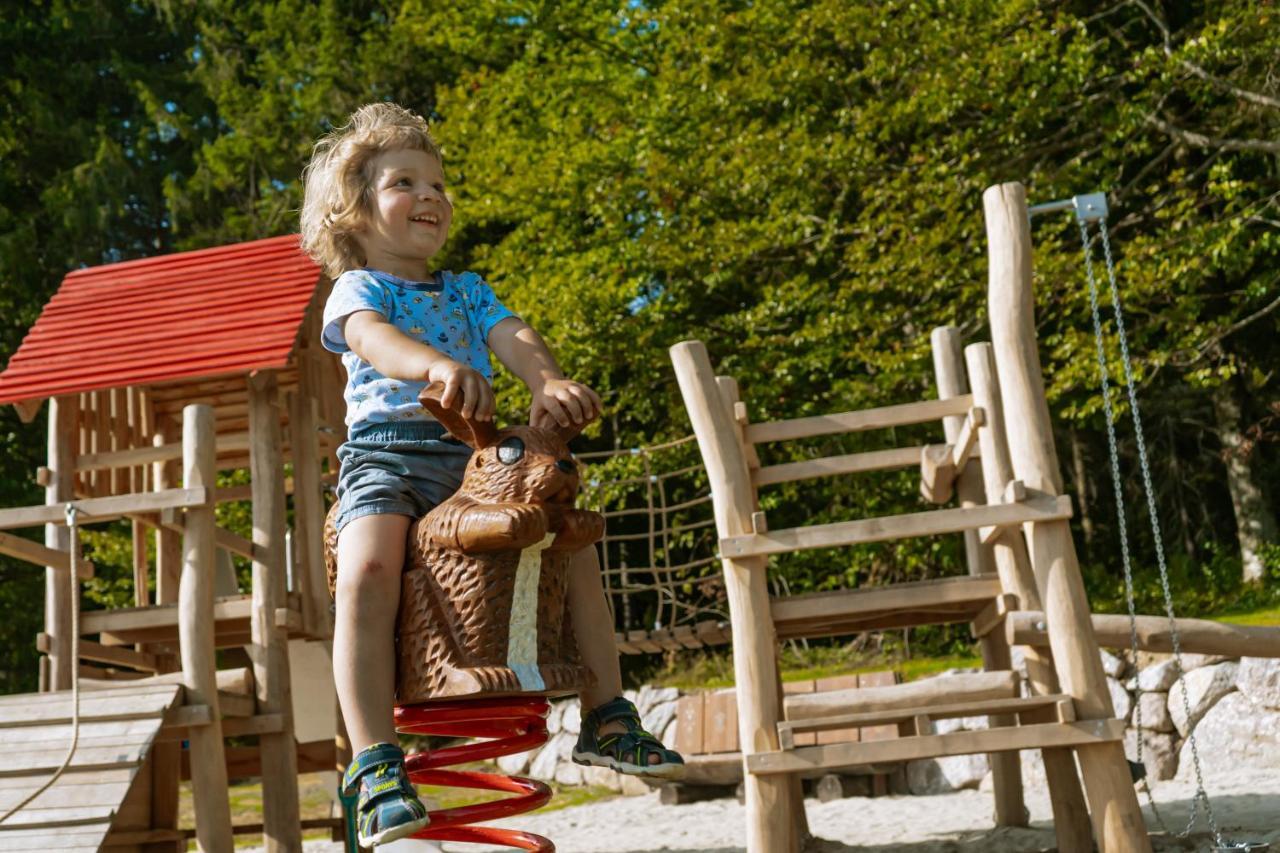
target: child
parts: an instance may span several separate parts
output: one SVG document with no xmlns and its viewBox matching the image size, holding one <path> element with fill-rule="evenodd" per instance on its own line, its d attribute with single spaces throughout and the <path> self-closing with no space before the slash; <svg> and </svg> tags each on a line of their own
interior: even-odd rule
<svg viewBox="0 0 1280 853">
<path fill-rule="evenodd" d="M 490 381 L 489 351 L 525 382 L 532 394 L 531 425 L 583 424 L 599 416 L 601 401 L 592 389 L 565 377 L 539 335 L 500 303 L 488 285 L 475 273 L 428 272 L 428 261 L 444 247 L 453 210 L 445 189 L 441 153 L 422 118 L 396 105 L 380 103 L 366 105 L 318 143 L 306 171 L 301 223 L 303 247 L 336 282 L 324 311 L 323 345 L 341 354 L 347 370 L 348 440 L 339 451 L 337 582 L 333 660 L 337 693 L 355 755 L 342 783 L 349 792 L 359 791 L 359 843 L 368 847 L 411 835 L 430 821 L 406 775 L 393 724 L 394 633 L 406 536 L 411 523 L 457 490 L 471 450 L 444 435 L 444 429 L 418 403 L 418 394 L 430 381 L 444 382 L 443 405 L 451 407 L 460 396 L 462 415 L 491 421 L 495 406 Z M 569 608 L 585 664 L 597 675 L 598 686 L 582 692 L 583 720 L 574 760 L 634 774 L 673 777 L 683 773 L 682 759 L 644 731 L 634 705 L 623 698 L 612 621 L 604 599 L 596 553 L 591 547 L 575 555 L 569 572 Z"/>
</svg>

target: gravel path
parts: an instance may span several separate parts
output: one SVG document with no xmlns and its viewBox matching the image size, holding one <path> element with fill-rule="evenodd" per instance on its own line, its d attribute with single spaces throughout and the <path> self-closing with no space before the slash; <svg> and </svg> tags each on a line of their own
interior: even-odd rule
<svg viewBox="0 0 1280 853">
<path fill-rule="evenodd" d="M 1054 849 L 1047 792 L 1031 788 L 1025 797 L 1033 819 L 1031 828 L 992 830 L 990 794 L 970 791 L 932 796 L 851 798 L 823 804 L 811 799 L 805 802 L 810 828 L 819 839 L 808 849 L 816 853 L 1028 853 Z M 511 824 L 550 837 L 560 853 L 739 853 L 745 850 L 744 811 L 733 798 L 663 807 L 652 794 L 639 797 L 621 797 L 518 819 Z M 1280 773 L 1252 773 L 1206 779 L 1219 825 L 1228 839 L 1270 842 L 1273 853 L 1280 853 Z M 1194 787 L 1176 781 L 1161 783 L 1153 791 L 1162 814 L 1170 825 L 1180 830 L 1186 822 Z M 1202 826 L 1190 842 L 1155 838 L 1157 851 L 1205 851 L 1214 848 Z M 386 853 L 424 853 L 439 849 L 425 842 L 403 842 L 379 848 Z M 324 842 L 307 842 L 306 853 L 341 853 L 341 845 Z M 446 853 L 508 849 L 447 843 Z M 1149 826 L 1152 822 L 1150 812 L 1144 807 Z"/>
</svg>

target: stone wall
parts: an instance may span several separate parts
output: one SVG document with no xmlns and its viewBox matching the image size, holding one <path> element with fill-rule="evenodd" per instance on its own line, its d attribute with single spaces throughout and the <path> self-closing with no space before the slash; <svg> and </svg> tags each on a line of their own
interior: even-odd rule
<svg viewBox="0 0 1280 853">
<path fill-rule="evenodd" d="M 1206 777 L 1240 768 L 1280 769 L 1280 659 L 1232 658 L 1188 654 L 1181 656 L 1186 672 L 1180 674 L 1170 655 L 1140 654 L 1137 662 L 1102 651 L 1102 660 L 1117 717 L 1127 720 L 1125 752 L 1129 759 L 1137 758 L 1137 740 L 1141 734 L 1144 763 L 1152 780 L 1195 779 L 1188 733 L 1193 731 L 1201 768 Z M 554 703 L 547 723 L 552 738 L 538 751 L 499 760 L 504 771 L 569 785 L 593 784 L 630 794 L 644 794 L 653 788 L 636 779 L 601 768 L 583 768 L 570 759 L 580 726 L 580 711 L 576 698 Z M 916 761 L 906 765 L 907 786 L 913 794 L 932 794 L 967 788 L 990 787 L 990 767 L 985 754 Z M 680 695 L 675 688 L 645 688 L 625 693 L 639 708 L 646 728 L 669 746 L 675 742 L 676 705 Z M 1024 783 L 1032 787 L 1046 784 L 1038 751 L 1023 751 L 1022 756 Z M 987 728 L 985 716 L 934 721 L 936 734 Z M 1018 650 L 1014 648 L 1015 666 L 1025 675 Z M 943 678 L 960 670 L 935 676 Z"/>
</svg>

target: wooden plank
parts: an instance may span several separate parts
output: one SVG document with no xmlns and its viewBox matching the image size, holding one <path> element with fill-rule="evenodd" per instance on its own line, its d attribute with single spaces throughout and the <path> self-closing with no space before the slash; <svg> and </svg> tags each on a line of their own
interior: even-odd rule
<svg viewBox="0 0 1280 853">
<path fill-rule="evenodd" d="M 969 410 L 953 448 L 952 465 L 956 471 L 963 471 L 969 459 L 973 457 L 977 451 L 978 433 L 979 428 L 986 422 L 985 412 L 982 408 L 975 406 Z"/>
<path fill-rule="evenodd" d="M 91 523 L 118 518 L 128 513 L 141 512 L 152 512 L 167 508 L 181 509 L 202 507 L 210 502 L 211 490 L 204 488 L 172 489 L 134 495 L 126 495 L 76 500 L 74 504 L 81 514 L 79 523 Z M 0 529 L 8 529 L 26 527 L 42 524 L 65 524 L 65 501 L 48 505 L 0 510 Z"/>
<path fill-rule="evenodd" d="M 176 685 L 156 685 L 139 688 L 129 687 L 126 693 L 120 687 L 109 690 L 82 692 L 80 699 L 80 715 L 82 720 L 114 718 L 119 719 L 146 717 L 161 717 L 167 709 L 178 701 L 179 691 Z M 69 721 L 71 717 L 71 697 L 69 691 L 60 691 L 55 693 L 25 694 L 19 697 L 5 697 L 12 701 L 0 702 L 0 726 L 40 725 L 61 720 Z"/>
<path fill-rule="evenodd" d="M 860 687 L 856 689 L 787 696 L 785 702 L 788 720 L 795 721 L 857 712 L 866 713 L 904 709 L 916 709 L 937 703 L 1011 698 L 1017 695 L 1019 687 L 1017 674 L 1010 671 L 964 673 L 937 679 L 928 679 L 885 687 Z"/>
<path fill-rule="evenodd" d="M 745 431 L 746 442 L 755 444 L 847 432 L 872 430 L 934 421 L 950 415 L 964 415 L 971 406 L 971 397 L 964 395 L 944 400 L 923 401 L 849 412 L 754 424 L 749 425 Z"/>
<path fill-rule="evenodd" d="M 760 556 L 817 548 L 828 548 L 880 541 L 955 533 L 990 526 L 1064 520 L 1072 518 L 1072 505 L 1069 496 L 1035 495 L 1020 504 L 948 509 L 787 529 L 761 534 L 736 535 L 720 538 L 719 545 L 722 556 L 734 558 Z"/>
<path fill-rule="evenodd" d="M 817 744 L 816 735 L 812 733 L 803 733 L 792 736 L 789 732 L 785 738 L 782 731 L 779 727 L 780 746 L 785 749 L 789 749 L 795 746 L 809 746 Z M 785 696 L 790 695 L 813 693 L 816 689 L 816 684 L 813 679 L 797 681 L 786 681 L 782 683 L 785 707 Z"/>
<path fill-rule="evenodd" d="M 919 456 L 919 462 L 921 474 L 919 495 L 926 501 L 935 504 L 944 504 L 950 501 L 953 494 L 956 470 L 953 458 L 954 447 L 949 444 L 935 444 L 922 447 Z"/>
<path fill-rule="evenodd" d="M 752 482 L 755 487 L 819 477 L 836 475 L 908 468 L 919 463 L 921 448 L 917 446 L 850 454 L 761 467 L 752 472 Z"/>
<path fill-rule="evenodd" d="M 795 732 L 821 732 L 845 726 L 876 726 L 913 720 L 917 716 L 924 715 L 934 720 L 997 714 L 1014 714 L 1050 707 L 1056 708 L 1065 697 L 1061 695 L 1021 697 L 955 703 L 933 704 L 921 707 L 840 715 L 779 723 Z"/>
<path fill-rule="evenodd" d="M 772 599 L 771 612 L 775 624 L 809 621 L 845 619 L 888 611 L 907 610 L 925 611 L 932 607 L 973 602 L 978 609 L 1002 593 L 998 577 L 978 576 L 963 576 L 882 587 L 839 591 L 832 593 L 818 593 Z"/>
<path fill-rule="evenodd" d="M 711 754 L 739 751 L 738 728 L 738 704 L 735 690 L 731 688 L 707 692 L 705 697 L 704 716 L 703 752 Z"/>
<path fill-rule="evenodd" d="M 993 729 L 901 738 L 894 740 L 835 744 L 798 748 L 792 751 L 765 752 L 746 756 L 748 773 L 762 775 L 802 772 L 960 755 L 1003 752 L 1056 747 L 1076 747 L 1120 742 L 1123 737 L 1123 721 L 1109 719 L 1021 726 L 1011 729 Z"/>
<path fill-rule="evenodd" d="M 145 652 L 140 652 L 129 648 L 103 645 L 89 640 L 81 639 L 78 644 L 79 657 L 83 660 L 122 666 L 153 673 L 157 671 L 156 656 Z M 46 653 L 51 646 L 51 638 L 43 632 L 37 635 L 36 646 L 39 651 Z"/>
<path fill-rule="evenodd" d="M 146 628 L 171 627 L 178 625 L 177 604 L 151 606 L 147 608 L 124 608 L 83 613 L 81 619 L 81 634 L 88 634 Z M 218 621 L 229 620 L 246 620 L 251 616 L 252 601 L 249 595 L 226 596 L 216 600 L 213 609 L 213 618 Z"/>
<path fill-rule="evenodd" d="M 814 693 L 828 693 L 836 691 L 849 691 L 860 687 L 859 677 L 856 673 L 816 679 Z M 846 741 L 855 742 L 860 739 L 860 733 L 856 727 L 838 727 L 834 729 L 813 729 L 815 744 L 822 744 Z M 788 720 L 779 723 L 779 735 L 782 736 L 784 726 L 795 725 Z M 791 737 L 792 742 L 795 743 L 795 738 Z"/>
<path fill-rule="evenodd" d="M 51 567 L 64 571 L 70 571 L 70 554 L 66 551 L 48 547 L 31 540 L 12 534 L 0 532 L 0 554 L 23 560 L 39 566 Z M 77 574 L 80 579 L 89 579 L 94 577 L 95 569 L 93 563 L 82 558 L 78 560 Z"/>
<path fill-rule="evenodd" d="M 117 745 L 102 747 L 89 747 L 78 749 L 72 757 L 71 768 L 100 770 L 138 767 L 146 753 L 146 744 L 139 744 L 129 748 Z M 0 767 L 0 776 L 28 776 L 50 774 L 59 768 L 66 756 L 67 750 L 65 742 L 45 749 L 25 750 L 13 757 L 14 764 Z"/>
<path fill-rule="evenodd" d="M 890 670 L 858 673 L 858 689 L 893 687 L 899 683 L 898 673 Z M 897 725 L 890 724 L 881 726 L 864 726 L 859 729 L 859 741 L 865 741 L 886 740 L 898 737 Z"/>
<path fill-rule="evenodd" d="M 704 753 L 705 712 L 705 703 L 706 691 L 698 691 L 683 696 L 678 700 L 676 712 L 678 720 L 674 748 L 683 755 L 696 755 Z"/>
<path fill-rule="evenodd" d="M 1280 658 L 1280 626 L 1248 626 L 1198 619 L 1175 619 L 1182 652 L 1266 658 Z M 1048 646 L 1047 625 L 1042 611 L 1015 611 L 1008 614 L 1005 626 L 1010 644 L 1033 646 Z M 1136 618 L 1138 647 L 1144 651 L 1173 652 L 1172 629 L 1168 617 L 1141 615 Z M 1118 649 L 1128 649 L 1131 643 L 1130 622 L 1128 615 L 1091 614 L 1093 631 L 1100 646 Z"/>
<path fill-rule="evenodd" d="M 157 718 L 152 716 L 123 720 L 82 720 L 79 729 L 78 746 L 108 745 L 113 743 L 128 744 L 142 743 L 155 735 Z M 70 720 L 48 722 L 44 725 L 9 727 L 0 728 L 0 745 L 4 746 L 7 756 L 11 757 L 22 752 L 25 747 L 66 746 L 70 742 L 72 731 Z"/>
<path fill-rule="evenodd" d="M 46 793 L 41 796 L 66 788 L 78 788 L 85 791 L 91 788 L 102 787 L 106 788 L 119 784 L 127 785 L 133 777 L 132 771 L 126 768 L 112 770 L 86 771 L 69 769 L 59 776 Z M 21 776 L 0 778 L 0 796 L 8 797 L 15 801 L 29 794 L 34 787 L 29 778 Z"/>
<path fill-rule="evenodd" d="M 1010 594 L 1001 594 L 985 607 L 972 622 L 971 633 L 974 638 L 981 638 L 985 637 L 1002 624 L 1009 612 L 1016 610 L 1017 606 L 1017 596 Z"/>
</svg>

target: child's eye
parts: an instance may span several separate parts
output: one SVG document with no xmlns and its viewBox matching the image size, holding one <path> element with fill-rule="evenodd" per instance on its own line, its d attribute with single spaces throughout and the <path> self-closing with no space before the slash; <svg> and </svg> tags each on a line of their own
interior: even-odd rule
<svg viewBox="0 0 1280 853">
<path fill-rule="evenodd" d="M 401 178 L 396 181 L 395 185 L 398 186 L 404 185 L 405 186 L 411 186 L 411 181 L 407 178 Z"/>
</svg>

